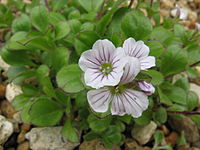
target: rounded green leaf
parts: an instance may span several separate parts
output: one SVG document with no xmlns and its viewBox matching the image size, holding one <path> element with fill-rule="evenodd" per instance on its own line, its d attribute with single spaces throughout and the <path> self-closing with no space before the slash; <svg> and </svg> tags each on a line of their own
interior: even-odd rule
<svg viewBox="0 0 200 150">
<path fill-rule="evenodd" d="M 88 12 L 97 11 L 98 10 L 100 6 L 103 1 L 104 0 L 79 0 L 79 2 L 84 9 Z"/>
<path fill-rule="evenodd" d="M 58 39 L 62 39 L 63 38 L 69 33 L 70 29 L 70 28 L 67 22 L 61 21 L 63 22 L 58 22 L 55 26 L 55 38 Z"/>
<path fill-rule="evenodd" d="M 25 31 L 26 32 L 30 31 L 31 27 L 31 21 L 29 17 L 25 14 L 22 14 L 20 17 L 15 19 L 12 24 L 12 30 L 14 33 L 20 31 Z"/>
<path fill-rule="evenodd" d="M 180 71 L 184 70 L 188 62 L 188 58 L 187 53 L 183 48 L 182 50 L 179 46 L 175 45 L 170 46 L 167 50 L 167 51 L 164 52 L 161 63 L 161 73 L 162 71 L 163 75 L 167 75 L 176 73 Z"/>
<path fill-rule="evenodd" d="M 161 107 L 157 109 L 156 112 L 153 113 L 153 117 L 154 121 L 161 123 L 165 123 L 167 120 L 167 112 L 165 108 Z"/>
<path fill-rule="evenodd" d="M 42 32 L 45 32 L 47 29 L 49 25 L 49 14 L 48 9 L 44 6 L 36 6 L 38 7 L 34 7 L 32 10 L 30 16 L 31 14 L 31 18 L 33 26 L 37 29 Z"/>
<path fill-rule="evenodd" d="M 63 114 L 64 109 L 57 103 L 53 101 L 45 99 L 39 99 L 41 100 L 37 100 L 31 107 L 30 112 L 30 119 L 32 123 L 38 126 L 52 126 L 58 123 L 60 120 Z"/>
<path fill-rule="evenodd" d="M 144 39 L 149 36 L 152 30 L 152 26 L 149 19 L 142 14 L 141 12 L 137 11 L 132 11 L 128 13 L 123 18 L 121 22 L 121 26 L 122 30 L 126 36 L 127 37 L 132 37 L 136 39 L 136 40 L 140 40 Z"/>
<path fill-rule="evenodd" d="M 65 91 L 71 93 L 76 93 L 84 89 L 84 86 L 81 80 L 81 74 L 82 72 L 78 65 L 74 64 L 64 67 L 58 72 L 57 77 L 56 76 L 58 86 L 61 88 Z"/>
</svg>

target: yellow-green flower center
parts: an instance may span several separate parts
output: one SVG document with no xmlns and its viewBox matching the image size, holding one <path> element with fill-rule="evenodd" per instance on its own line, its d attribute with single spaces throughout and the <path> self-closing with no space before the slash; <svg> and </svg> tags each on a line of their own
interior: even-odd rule
<svg viewBox="0 0 200 150">
<path fill-rule="evenodd" d="M 104 75 L 108 75 L 109 73 L 113 71 L 112 66 L 112 64 L 110 63 L 105 63 L 101 65 L 101 69 L 100 70 Z"/>
</svg>

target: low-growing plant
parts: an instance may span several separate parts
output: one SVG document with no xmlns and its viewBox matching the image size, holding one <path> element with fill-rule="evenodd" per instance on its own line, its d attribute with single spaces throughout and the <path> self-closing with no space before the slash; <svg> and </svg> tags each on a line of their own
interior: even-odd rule
<svg viewBox="0 0 200 150">
<path fill-rule="evenodd" d="M 107 147 L 112 147 L 113 144 L 123 145 L 124 133 L 127 124 L 147 125 L 152 119 L 158 124 L 162 124 L 166 122 L 168 116 L 174 115 L 180 117 L 185 114 L 194 114 L 193 110 L 197 107 L 198 101 L 197 95 L 189 90 L 189 82 L 187 78 L 181 77 L 175 81 L 173 79 L 174 75 L 184 72 L 191 78 L 198 76 L 193 67 L 200 62 L 200 46 L 198 43 L 199 37 L 198 30 L 185 30 L 183 26 L 178 23 L 178 18 L 164 18 L 162 24 L 159 12 L 159 2 L 155 2 L 140 0 L 136 6 L 131 7 L 133 1 L 129 2 L 122 0 L 113 1 L 109 0 L 35 0 L 30 4 L 26 4 L 21 1 L 14 1 L 10 0 L 6 6 L 0 4 L 0 29 L 10 29 L 5 36 L 5 42 L 4 46 L 1 50 L 1 56 L 5 62 L 11 65 L 7 73 L 8 78 L 7 82 L 12 82 L 21 85 L 23 93 L 15 97 L 13 104 L 17 110 L 21 111 L 21 115 L 23 122 L 33 124 L 37 126 L 52 126 L 61 125 L 63 135 L 68 137 L 69 141 L 78 142 L 80 132 L 77 131 L 81 129 L 85 140 L 90 140 L 96 138 L 100 138 Z M 158 145 L 160 142 L 157 137 L 164 136 L 159 132 L 155 134 L 155 142 L 154 149 L 159 149 Z M 193 116 L 191 117 L 196 123 L 200 124 L 200 116 Z M 129 103 L 125 100 L 130 97 L 134 100 Z M 147 97 L 147 95 L 154 93 L 153 95 Z M 123 51 L 125 51 L 126 56 L 124 56 Z M 114 64 L 118 62 L 116 66 Z"/>
</svg>

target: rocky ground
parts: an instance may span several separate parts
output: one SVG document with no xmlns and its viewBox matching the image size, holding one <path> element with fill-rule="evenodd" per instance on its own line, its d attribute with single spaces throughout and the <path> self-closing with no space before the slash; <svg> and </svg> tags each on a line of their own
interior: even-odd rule
<svg viewBox="0 0 200 150">
<path fill-rule="evenodd" d="M 86 150 L 107 150 L 99 140 L 87 141 L 81 141 L 78 143 L 73 143 L 62 137 L 59 133 L 60 127 L 35 127 L 28 124 L 23 124 L 20 118 L 20 113 L 15 110 L 12 105 L 12 101 L 15 96 L 21 93 L 20 87 L 14 84 L 10 83 L 9 84 L 4 82 L 6 78 L 5 73 L 9 66 L 0 59 L 0 67 L 5 69 L 0 73 L 2 81 L 0 84 L 0 150 L 27 150 L 31 149 L 36 150 L 71 150 L 75 149 Z M 157 129 L 164 133 L 165 139 L 163 142 L 163 146 L 167 143 L 174 145 L 176 145 L 177 141 L 180 136 L 180 132 L 183 130 L 185 133 L 187 144 L 177 149 L 180 150 L 200 150 L 200 129 L 188 116 L 182 119 L 170 117 L 168 121 L 165 125 L 158 126 L 153 120 L 149 125 L 143 126 L 137 126 L 133 127 L 130 138 L 125 139 L 125 144 L 121 147 L 114 145 L 112 150 L 151 150 L 152 144 L 152 136 Z M 200 0 L 161 0 L 161 6 L 160 13 L 162 17 L 175 17 L 174 10 L 178 7 L 186 14 L 180 23 L 183 24 L 188 29 L 194 29 L 198 27 L 198 23 L 200 23 Z M 199 77 L 194 79 L 190 79 L 191 83 L 190 86 L 192 91 L 197 92 L 200 101 L 200 67 L 196 68 L 199 73 Z M 200 107 L 196 110 L 200 112 Z"/>
</svg>

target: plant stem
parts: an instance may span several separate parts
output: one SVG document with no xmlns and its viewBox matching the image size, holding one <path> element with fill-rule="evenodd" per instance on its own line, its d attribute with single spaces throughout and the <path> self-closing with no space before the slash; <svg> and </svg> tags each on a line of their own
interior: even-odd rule
<svg viewBox="0 0 200 150">
<path fill-rule="evenodd" d="M 153 0 L 150 0 L 150 8 L 152 8 L 153 4 Z"/>
<path fill-rule="evenodd" d="M 200 112 L 190 111 L 167 111 L 167 113 L 176 114 L 190 115 L 200 115 Z"/>
<path fill-rule="evenodd" d="M 48 1 L 49 0 L 45 0 L 45 5 L 48 10 L 50 10 L 49 4 Z"/>
<path fill-rule="evenodd" d="M 131 8 L 132 4 L 133 4 L 134 0 L 131 0 L 128 6 L 128 8 Z"/>
</svg>

